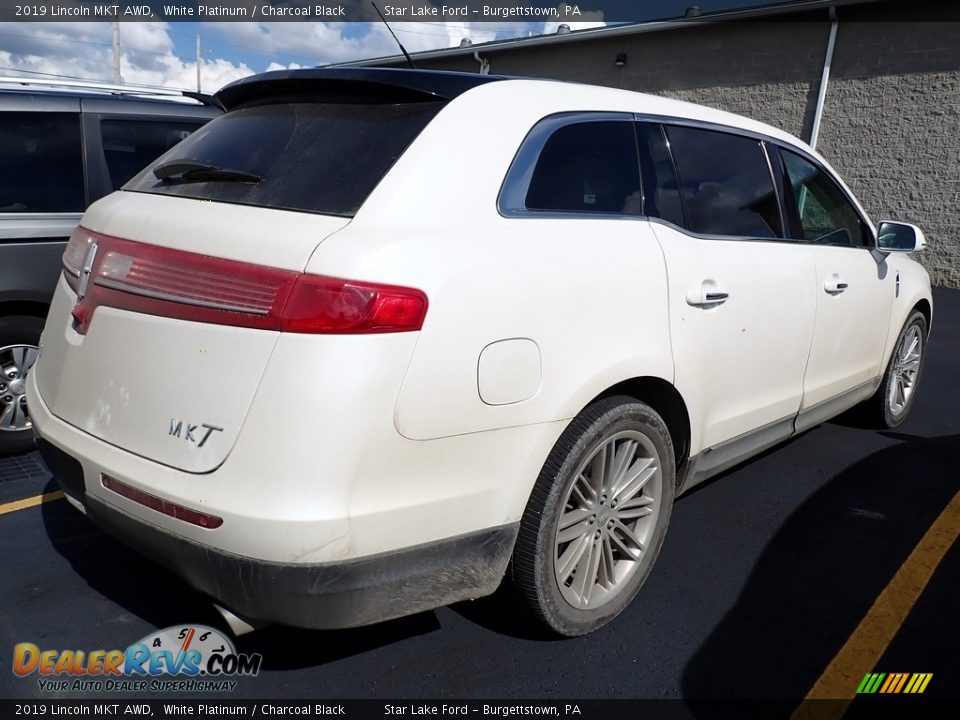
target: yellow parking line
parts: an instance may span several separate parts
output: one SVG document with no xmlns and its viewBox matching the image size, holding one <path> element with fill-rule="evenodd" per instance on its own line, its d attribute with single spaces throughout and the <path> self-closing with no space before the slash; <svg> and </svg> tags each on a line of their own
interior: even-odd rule
<svg viewBox="0 0 960 720">
<path fill-rule="evenodd" d="M 0 504 L 0 515 L 10 513 L 42 504 L 62 499 L 65 494 L 61 491 L 56 491 L 3 504 Z"/>
<path fill-rule="evenodd" d="M 841 717 L 856 694 L 856 688 L 867 672 L 871 672 L 887 648 L 928 583 L 941 560 L 960 534 L 960 492 L 958 492 L 929 528 L 891 580 L 875 601 L 856 629 L 807 694 L 805 700 L 836 699 L 848 701 L 813 708 L 814 703 L 801 705 L 793 715 L 793 720 L 805 718 L 810 710 L 821 720 Z"/>
</svg>

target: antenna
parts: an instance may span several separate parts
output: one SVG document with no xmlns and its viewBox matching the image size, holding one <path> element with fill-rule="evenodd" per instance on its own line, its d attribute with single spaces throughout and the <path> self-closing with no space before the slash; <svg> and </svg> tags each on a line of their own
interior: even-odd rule
<svg viewBox="0 0 960 720">
<path fill-rule="evenodd" d="M 412 59 L 387 22 L 375 2 L 371 0 L 371 4 L 375 9 L 381 20 L 397 43 L 402 53 L 406 59 L 411 69 L 417 69 Z"/>
</svg>

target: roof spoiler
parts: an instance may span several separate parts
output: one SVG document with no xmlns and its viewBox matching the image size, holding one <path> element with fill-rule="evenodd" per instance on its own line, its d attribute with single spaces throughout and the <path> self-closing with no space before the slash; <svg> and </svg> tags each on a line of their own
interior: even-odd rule
<svg viewBox="0 0 960 720">
<path fill-rule="evenodd" d="M 381 68 L 319 68 L 315 69 L 273 71 L 238 80 L 223 88 L 213 97 L 226 110 L 269 102 L 301 102 L 306 101 L 336 103 L 398 103 L 449 100 L 479 85 L 503 79 L 499 76 L 481 75 L 469 73 Z"/>
</svg>

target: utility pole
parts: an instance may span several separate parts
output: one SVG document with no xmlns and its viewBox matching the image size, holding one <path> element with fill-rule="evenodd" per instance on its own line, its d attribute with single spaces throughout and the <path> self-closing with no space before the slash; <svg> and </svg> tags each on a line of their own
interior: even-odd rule
<svg viewBox="0 0 960 720">
<path fill-rule="evenodd" d="M 196 55 L 197 93 L 202 92 L 201 85 L 201 47 L 200 34 L 196 33 Z"/>
<path fill-rule="evenodd" d="M 120 39 L 120 28 L 118 20 L 113 20 L 113 49 L 114 71 L 114 80 L 115 84 L 122 84 L 121 62 Z"/>
</svg>

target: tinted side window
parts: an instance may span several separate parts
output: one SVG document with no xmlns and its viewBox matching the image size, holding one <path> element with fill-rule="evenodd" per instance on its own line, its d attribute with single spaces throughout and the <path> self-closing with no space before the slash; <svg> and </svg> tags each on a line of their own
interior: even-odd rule
<svg viewBox="0 0 960 720">
<path fill-rule="evenodd" d="M 797 154 L 781 149 L 781 154 L 792 191 L 790 200 L 795 204 L 796 215 L 799 220 L 799 235 L 805 240 L 815 243 L 846 246 L 862 246 L 867 244 L 867 234 L 859 215 L 836 183 L 817 167 Z"/>
<path fill-rule="evenodd" d="M 100 122 L 103 150 L 113 189 L 118 189 L 150 163 L 200 127 L 204 123 L 194 120 L 178 120 L 150 121 L 127 119 L 104 119 Z"/>
<path fill-rule="evenodd" d="M 723 132 L 676 126 L 669 126 L 667 131 L 684 201 L 689 229 L 697 233 L 762 238 L 783 237 L 779 205 L 766 158 L 759 141 Z"/>
<path fill-rule="evenodd" d="M 84 175 L 79 113 L 27 112 L 5 112 L 0 115 L 0 212 L 83 212 L 85 205 Z"/>
<path fill-rule="evenodd" d="M 161 182 L 149 168 L 133 178 L 123 189 L 214 201 L 352 217 L 397 160 L 444 105 L 440 101 L 390 104 L 364 103 L 278 102 L 233 110 L 209 122 L 157 161 L 165 163 L 186 159 L 259 177 L 259 182 L 231 182 L 183 177 Z"/>
<path fill-rule="evenodd" d="M 556 130 L 545 143 L 535 166 L 524 204 L 530 210 L 587 213 L 617 213 L 642 214 L 642 198 L 635 135 L 632 121 L 589 121 L 563 126 Z"/>
<path fill-rule="evenodd" d="M 662 127 L 657 124 L 639 123 L 637 127 L 640 163 L 644 192 L 644 207 L 646 215 L 663 219 L 684 228 L 685 222 L 678 184 Z"/>
</svg>

